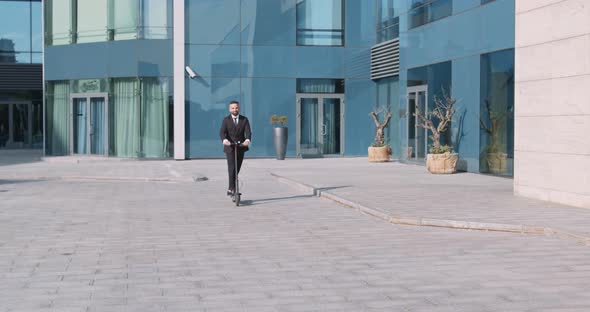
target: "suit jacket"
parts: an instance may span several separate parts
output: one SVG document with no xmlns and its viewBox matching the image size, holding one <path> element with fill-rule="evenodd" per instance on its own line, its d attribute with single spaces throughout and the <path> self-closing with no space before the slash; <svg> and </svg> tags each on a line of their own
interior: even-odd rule
<svg viewBox="0 0 590 312">
<path fill-rule="evenodd" d="M 247 139 L 251 140 L 251 130 L 248 118 L 244 117 L 246 116 L 239 115 L 238 125 L 237 126 L 234 124 L 232 115 L 230 114 L 223 119 L 220 130 L 220 138 L 222 141 L 226 139 L 233 143 L 238 141 L 243 142 Z M 224 146 L 224 152 L 229 153 L 233 152 L 233 146 Z M 242 146 L 239 148 L 244 152 L 248 150 L 248 147 Z"/>
</svg>

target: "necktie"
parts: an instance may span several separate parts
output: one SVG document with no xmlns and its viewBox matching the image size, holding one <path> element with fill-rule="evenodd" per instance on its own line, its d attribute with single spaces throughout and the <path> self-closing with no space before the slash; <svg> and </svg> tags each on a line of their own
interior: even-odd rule
<svg viewBox="0 0 590 312">
<path fill-rule="evenodd" d="M 237 118 L 233 118 L 235 126 L 236 124 L 236 127 L 238 123 L 238 119 Z"/>
</svg>

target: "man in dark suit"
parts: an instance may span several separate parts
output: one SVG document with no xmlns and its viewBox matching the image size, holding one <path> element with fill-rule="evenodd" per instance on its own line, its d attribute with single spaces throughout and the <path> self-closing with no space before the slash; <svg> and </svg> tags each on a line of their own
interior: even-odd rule
<svg viewBox="0 0 590 312">
<path fill-rule="evenodd" d="M 235 101 L 231 101 L 229 105 L 229 115 L 223 119 L 220 131 L 220 138 L 224 146 L 224 151 L 226 155 L 228 168 L 229 184 L 227 195 L 232 195 L 235 190 L 235 157 L 234 150 L 235 146 L 230 145 L 238 141 L 242 143 L 238 148 L 237 157 L 238 173 L 239 173 L 245 153 L 248 149 L 251 138 L 251 130 L 248 118 L 239 114 L 239 102 Z"/>
</svg>

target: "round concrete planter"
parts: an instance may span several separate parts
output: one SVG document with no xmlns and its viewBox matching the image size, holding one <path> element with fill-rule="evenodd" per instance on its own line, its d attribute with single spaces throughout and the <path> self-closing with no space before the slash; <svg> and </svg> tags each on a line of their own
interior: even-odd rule
<svg viewBox="0 0 590 312">
<path fill-rule="evenodd" d="M 381 147 L 369 147 L 368 150 L 368 158 L 369 162 L 386 162 L 390 161 L 390 156 L 392 155 L 392 151 L 390 147 L 391 146 L 385 146 Z"/>
<path fill-rule="evenodd" d="M 277 160 L 283 160 L 285 159 L 286 149 L 288 138 L 288 128 L 286 127 L 275 127 L 274 130 L 274 142 L 276 157 Z"/>
<path fill-rule="evenodd" d="M 497 174 L 501 174 L 506 173 L 507 169 L 507 160 L 508 156 L 507 153 L 487 153 L 486 158 L 486 160 L 490 173 Z"/>
<path fill-rule="evenodd" d="M 456 172 L 456 167 L 458 159 L 458 153 L 445 153 L 443 154 L 427 154 L 427 160 L 426 164 L 428 171 L 434 174 L 451 174 Z"/>
</svg>

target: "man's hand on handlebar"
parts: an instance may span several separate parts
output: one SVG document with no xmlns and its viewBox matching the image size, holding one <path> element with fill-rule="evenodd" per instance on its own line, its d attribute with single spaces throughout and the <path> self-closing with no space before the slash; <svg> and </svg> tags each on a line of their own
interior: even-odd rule
<svg viewBox="0 0 590 312">
<path fill-rule="evenodd" d="M 232 145 L 231 144 L 231 142 L 229 140 L 225 139 L 223 141 L 223 145 L 228 146 Z"/>
</svg>

